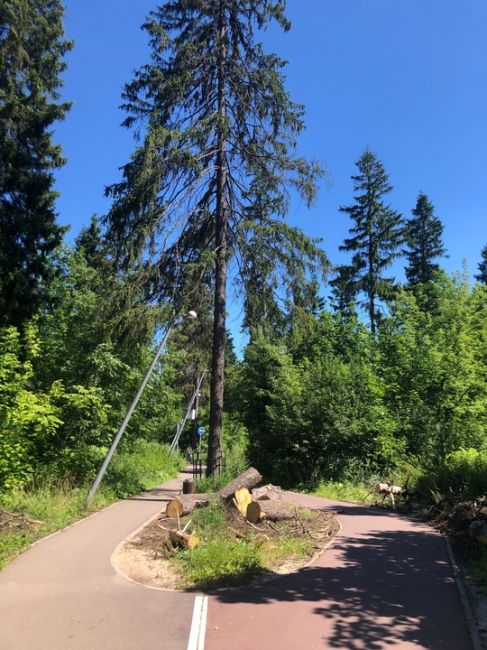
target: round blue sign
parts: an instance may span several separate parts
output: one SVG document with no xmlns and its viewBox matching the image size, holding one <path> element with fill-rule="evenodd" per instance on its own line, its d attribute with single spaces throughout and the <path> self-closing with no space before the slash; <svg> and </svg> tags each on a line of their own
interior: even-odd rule
<svg viewBox="0 0 487 650">
<path fill-rule="evenodd" d="M 205 433 L 205 427 L 201 426 L 199 428 L 198 426 L 197 432 L 199 436 L 203 436 Z"/>
</svg>

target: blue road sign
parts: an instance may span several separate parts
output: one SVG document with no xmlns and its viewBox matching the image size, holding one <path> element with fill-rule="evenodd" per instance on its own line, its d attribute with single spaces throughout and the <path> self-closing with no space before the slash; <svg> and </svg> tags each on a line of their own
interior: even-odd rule
<svg viewBox="0 0 487 650">
<path fill-rule="evenodd" d="M 197 432 L 199 436 L 203 436 L 205 433 L 205 427 L 201 426 L 199 428 L 198 426 Z"/>
</svg>

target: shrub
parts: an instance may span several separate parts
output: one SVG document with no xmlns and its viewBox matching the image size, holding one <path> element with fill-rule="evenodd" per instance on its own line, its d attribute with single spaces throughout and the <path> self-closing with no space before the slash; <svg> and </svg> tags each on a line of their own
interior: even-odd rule
<svg viewBox="0 0 487 650">
<path fill-rule="evenodd" d="M 161 483 L 175 475 L 184 462 L 181 456 L 177 454 L 170 454 L 169 446 L 143 440 L 137 440 L 131 449 L 115 455 L 107 471 L 106 484 L 113 489 L 117 496 L 124 497 L 134 494 L 151 485 Z"/>
<path fill-rule="evenodd" d="M 479 451 L 473 448 L 463 449 L 463 448 L 449 454 L 446 458 L 444 467 L 440 470 L 438 480 L 438 487 L 442 493 L 450 492 L 464 496 L 469 496 L 473 497 L 478 496 L 487 492 L 487 451 Z"/>
</svg>

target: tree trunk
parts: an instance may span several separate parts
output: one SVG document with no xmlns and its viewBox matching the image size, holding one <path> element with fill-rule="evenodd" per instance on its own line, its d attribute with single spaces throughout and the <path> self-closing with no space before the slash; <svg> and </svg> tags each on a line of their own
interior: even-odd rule
<svg viewBox="0 0 487 650">
<path fill-rule="evenodd" d="M 244 487 L 250 490 L 258 485 L 262 482 L 262 475 L 254 468 L 249 468 L 249 469 L 237 477 L 218 492 L 218 496 L 222 499 L 230 499 L 238 489 Z"/>
<path fill-rule="evenodd" d="M 226 115 L 226 89 L 225 66 L 227 54 L 226 45 L 226 28 L 224 11 L 225 3 L 220 0 L 219 22 L 218 26 L 219 36 L 218 102 L 218 112 L 220 119 L 219 132 L 217 138 L 217 186 L 215 222 L 216 234 L 215 288 L 211 386 L 210 403 L 210 427 L 208 443 L 207 476 L 212 476 L 220 469 L 221 455 L 221 440 L 222 418 L 224 399 L 224 370 L 226 331 L 225 327 L 226 313 L 227 248 L 227 227 L 228 215 L 226 141 L 226 135 L 224 126 Z"/>
<path fill-rule="evenodd" d="M 296 518 L 296 510 L 297 506 L 291 503 L 286 502 L 266 501 L 254 501 L 247 506 L 247 520 L 252 523 L 256 524 L 260 521 L 265 519 L 273 521 L 290 520 Z"/>
</svg>

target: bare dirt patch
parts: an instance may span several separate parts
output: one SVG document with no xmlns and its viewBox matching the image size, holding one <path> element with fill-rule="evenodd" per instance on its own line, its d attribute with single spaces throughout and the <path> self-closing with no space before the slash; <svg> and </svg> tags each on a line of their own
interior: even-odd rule
<svg viewBox="0 0 487 650">
<path fill-rule="evenodd" d="M 148 586 L 176 590 L 196 588 L 202 589 L 233 584 L 241 585 L 276 576 L 292 573 L 306 565 L 321 554 L 339 529 L 339 523 L 335 512 L 306 510 L 296 507 L 296 517 L 290 521 L 262 521 L 257 525 L 249 524 L 234 507 L 226 508 L 225 519 L 222 529 L 217 532 L 196 528 L 195 532 L 200 539 L 200 548 L 210 543 L 215 533 L 229 545 L 251 545 L 256 548 L 261 559 L 261 565 L 255 572 L 239 576 L 228 575 L 229 580 L 222 579 L 206 582 L 189 582 L 176 559 L 178 553 L 193 553 L 189 550 L 183 551 L 174 548 L 169 538 L 169 529 L 182 528 L 195 517 L 187 516 L 179 521 L 167 518 L 162 513 L 118 547 L 112 558 L 113 565 L 129 579 Z M 188 530 L 192 529 L 191 523 Z"/>
</svg>

